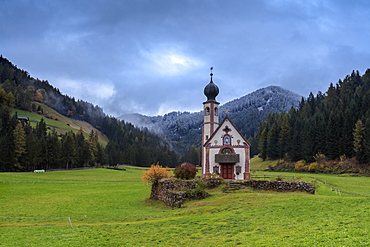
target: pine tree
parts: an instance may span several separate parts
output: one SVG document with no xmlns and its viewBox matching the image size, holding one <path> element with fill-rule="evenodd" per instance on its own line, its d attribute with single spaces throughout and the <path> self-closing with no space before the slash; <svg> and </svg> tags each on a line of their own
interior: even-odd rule
<svg viewBox="0 0 370 247">
<path fill-rule="evenodd" d="M 258 140 L 259 140 L 258 145 L 260 152 L 259 156 L 264 160 L 268 159 L 267 158 L 267 136 L 268 130 L 266 125 L 261 125 L 260 129 L 259 127 Z"/>
<path fill-rule="evenodd" d="M 14 105 L 14 97 L 12 93 L 6 93 L 4 89 L 0 86 L 0 137 L 4 136 L 7 133 L 9 125 L 8 126 L 11 116 L 12 109 Z"/>
<path fill-rule="evenodd" d="M 40 142 L 36 135 L 35 135 L 33 131 L 31 131 L 27 136 L 26 138 L 27 144 L 26 166 L 26 170 L 28 171 L 38 169 L 42 161 L 42 154 L 41 156 L 42 149 L 40 145 Z"/>
<path fill-rule="evenodd" d="M 288 138 L 290 130 L 290 126 L 287 113 L 283 113 L 281 114 L 280 123 L 281 121 L 280 126 L 279 141 L 278 145 L 279 149 L 279 158 L 283 158 L 288 151 Z"/>
<path fill-rule="evenodd" d="M 359 119 L 356 123 L 355 127 L 353 131 L 353 140 L 354 138 L 353 145 L 356 158 L 360 163 L 364 163 L 366 159 L 365 156 L 365 128 L 363 122 Z"/>
<path fill-rule="evenodd" d="M 196 145 L 192 145 L 189 149 L 187 153 L 185 155 L 185 159 L 184 161 L 195 165 L 199 165 L 200 163 L 200 155 L 198 149 L 194 146 Z M 174 163 L 173 165 L 175 165 Z"/>
<path fill-rule="evenodd" d="M 277 121 L 270 127 L 269 131 L 267 134 L 267 150 L 266 154 L 267 158 L 271 159 L 275 159 L 279 158 L 279 137 L 280 129 L 278 124 Z"/>
<path fill-rule="evenodd" d="M 365 116 L 367 116 L 365 121 L 364 130 L 364 148 L 365 162 L 368 163 L 370 162 L 370 111 L 369 109 Z"/>
<path fill-rule="evenodd" d="M 23 168 L 22 163 L 22 157 L 27 153 L 26 150 L 26 137 L 25 132 L 21 123 L 17 123 L 16 127 L 13 132 L 14 138 L 14 145 L 15 149 L 14 149 L 16 161 L 16 166 L 20 169 L 22 170 Z"/>
<path fill-rule="evenodd" d="M 88 153 L 88 151 L 86 151 L 87 147 L 85 140 L 84 133 L 82 128 L 81 126 L 76 135 L 76 145 L 77 149 L 76 156 L 77 154 L 76 162 L 77 160 L 77 165 L 81 167 L 85 164 L 87 159 L 86 157 L 86 153 Z"/>
<path fill-rule="evenodd" d="M 45 121 L 42 117 L 39 123 L 37 123 L 35 131 L 36 131 L 36 134 L 38 138 L 43 139 L 46 137 L 47 133 L 47 129 Z"/>
<path fill-rule="evenodd" d="M 61 163 L 61 141 L 60 141 L 57 133 L 55 129 L 50 132 L 52 133 L 48 133 L 47 143 L 48 163 L 49 169 L 53 169 L 62 168 Z"/>
<path fill-rule="evenodd" d="M 337 111 L 333 111 L 330 115 L 326 128 L 326 134 L 327 132 L 326 139 L 326 146 L 325 153 L 330 159 L 334 159 L 339 157 L 341 155 L 339 145 L 340 147 L 341 133 L 341 126 L 342 120 L 340 117 L 338 109 Z"/>
<path fill-rule="evenodd" d="M 67 169 L 74 168 L 74 166 L 77 162 L 76 156 L 77 145 L 76 147 L 75 133 L 74 135 L 73 131 L 68 131 L 64 136 L 62 140 L 62 161 L 64 162 L 66 170 Z"/>
</svg>

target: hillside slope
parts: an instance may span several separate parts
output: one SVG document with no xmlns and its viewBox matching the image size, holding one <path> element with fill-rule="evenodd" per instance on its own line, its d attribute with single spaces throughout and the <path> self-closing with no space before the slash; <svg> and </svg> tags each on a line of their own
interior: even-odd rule
<svg viewBox="0 0 370 247">
<path fill-rule="evenodd" d="M 104 147 L 109 141 L 107 137 L 89 123 L 87 122 L 74 119 L 65 116 L 59 113 L 55 110 L 49 107 L 44 104 L 37 102 L 33 102 L 42 108 L 42 112 L 37 113 L 35 112 L 31 112 L 18 109 L 13 109 L 13 114 L 17 113 L 18 117 L 28 117 L 30 122 L 31 126 L 35 126 L 43 118 L 46 124 L 48 129 L 55 129 L 59 133 L 65 134 L 66 132 L 71 131 L 77 132 L 81 127 L 83 131 L 86 138 L 88 137 L 92 130 L 98 133 L 99 141 Z"/>
</svg>

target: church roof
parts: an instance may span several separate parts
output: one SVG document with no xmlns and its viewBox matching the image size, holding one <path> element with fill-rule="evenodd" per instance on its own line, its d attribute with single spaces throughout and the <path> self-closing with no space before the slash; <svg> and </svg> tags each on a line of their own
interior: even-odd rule
<svg viewBox="0 0 370 247">
<path fill-rule="evenodd" d="M 223 125 L 227 120 L 230 123 L 233 128 L 240 136 L 247 145 L 250 146 L 250 144 L 240 132 L 233 123 L 227 115 L 221 123 L 220 123 L 218 127 L 213 133 L 210 137 L 203 145 L 203 146 L 207 146 L 212 140 L 215 135 L 220 131 L 223 126 Z"/>
<path fill-rule="evenodd" d="M 210 75 L 211 77 L 211 81 L 210 79 L 209 85 L 208 83 L 204 89 L 204 93 L 206 97 L 207 95 L 207 102 L 212 101 L 216 102 L 216 97 L 219 93 L 219 89 L 217 85 L 214 83 L 212 78 L 213 74 L 212 72 Z"/>
</svg>

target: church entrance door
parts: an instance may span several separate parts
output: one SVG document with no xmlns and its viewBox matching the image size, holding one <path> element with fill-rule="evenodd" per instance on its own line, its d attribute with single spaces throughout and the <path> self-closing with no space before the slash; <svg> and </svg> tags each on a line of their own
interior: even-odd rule
<svg viewBox="0 0 370 247">
<path fill-rule="evenodd" d="M 221 164 L 221 177 L 225 179 L 234 179 L 234 165 L 232 164 Z"/>
</svg>

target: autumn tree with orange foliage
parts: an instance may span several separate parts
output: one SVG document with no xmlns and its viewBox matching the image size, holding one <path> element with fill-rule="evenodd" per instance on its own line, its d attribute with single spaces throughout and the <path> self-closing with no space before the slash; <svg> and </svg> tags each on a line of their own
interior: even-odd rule
<svg viewBox="0 0 370 247">
<path fill-rule="evenodd" d="M 171 169 L 167 167 L 165 168 L 159 165 L 159 161 L 155 164 L 151 165 L 151 168 L 147 171 L 145 171 L 143 172 L 142 181 L 147 183 L 151 183 L 152 185 L 150 199 L 156 198 L 156 194 L 158 185 L 158 181 L 164 178 L 167 178 L 171 176 L 172 174 Z"/>
<path fill-rule="evenodd" d="M 157 182 L 161 179 L 166 178 L 171 176 L 171 169 L 167 167 L 165 168 L 159 165 L 159 163 L 158 161 L 155 165 L 151 165 L 151 167 L 148 171 L 144 171 L 143 173 L 142 180 L 143 182 L 152 183 L 152 184 Z"/>
<path fill-rule="evenodd" d="M 34 100 L 42 103 L 44 101 L 44 97 L 42 93 L 38 90 L 37 89 L 34 93 Z"/>
</svg>

